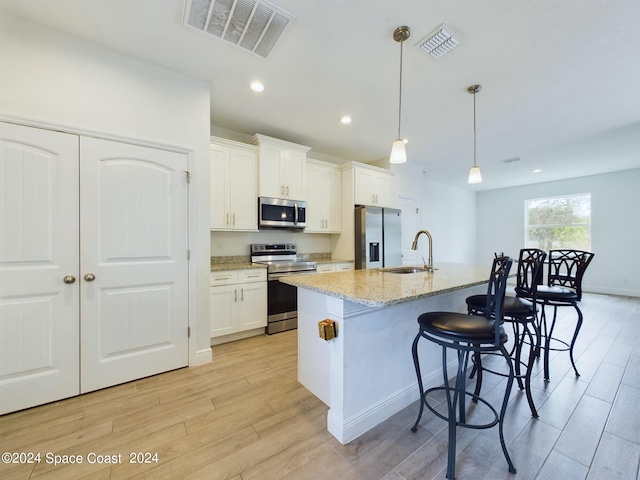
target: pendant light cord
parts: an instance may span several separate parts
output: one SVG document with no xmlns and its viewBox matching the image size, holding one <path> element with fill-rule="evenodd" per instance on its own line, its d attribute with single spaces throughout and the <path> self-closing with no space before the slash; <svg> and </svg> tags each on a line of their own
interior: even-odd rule
<svg viewBox="0 0 640 480">
<path fill-rule="evenodd" d="M 401 119 L 402 97 L 402 86 L 403 64 L 403 45 L 404 41 L 400 41 L 400 48 L 401 49 L 400 56 L 400 60 L 399 93 L 399 98 L 398 121 L 398 134 L 397 138 L 400 139 L 401 125 Z"/>
<path fill-rule="evenodd" d="M 474 114 L 473 119 L 473 129 L 474 149 L 474 167 L 476 167 L 476 114 L 476 91 L 474 91 L 473 94 L 473 110 Z"/>
</svg>

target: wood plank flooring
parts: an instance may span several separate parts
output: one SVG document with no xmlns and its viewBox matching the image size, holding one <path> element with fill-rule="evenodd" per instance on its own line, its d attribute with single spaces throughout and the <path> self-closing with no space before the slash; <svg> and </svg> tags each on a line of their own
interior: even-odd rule
<svg viewBox="0 0 640 480">
<path fill-rule="evenodd" d="M 444 422 L 427 411 L 416 434 L 409 431 L 417 413 L 417 402 L 344 447 L 326 431 L 327 407 L 297 382 L 296 331 L 269 336 L 263 336 L 214 347 L 214 362 L 199 367 L 183 369 L 0 417 L 0 452 L 40 453 L 40 463 L 0 464 L 0 479 L 154 479 L 307 480 L 392 480 L 443 479 L 446 467 L 447 435 Z M 551 382 L 543 382 L 541 360 L 534 366 L 533 393 L 540 417 L 532 420 L 524 393 L 514 387 L 507 412 L 505 434 L 518 474 L 510 475 L 499 445 L 497 430 L 458 429 L 456 474 L 458 479 L 587 479 L 591 480 L 638 479 L 640 453 L 640 299 L 589 294 L 580 303 L 586 319 L 575 350 L 580 377 L 574 377 L 567 352 L 552 352 Z M 500 397 L 505 381 L 499 377 L 485 374 L 482 396 L 494 401 Z M 562 330 L 558 333 L 566 338 L 573 330 L 574 310 L 565 308 L 560 311 Z M 60 456 L 61 464 L 52 465 L 53 455 Z M 131 458 L 149 462 L 135 465 Z M 78 456 L 82 463 L 67 463 Z"/>
</svg>

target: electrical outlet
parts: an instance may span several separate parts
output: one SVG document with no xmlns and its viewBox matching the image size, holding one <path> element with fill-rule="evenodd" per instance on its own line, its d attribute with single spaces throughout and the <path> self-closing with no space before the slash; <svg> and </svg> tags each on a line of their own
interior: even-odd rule
<svg viewBox="0 0 640 480">
<path fill-rule="evenodd" d="M 216 245 L 216 249 L 218 250 L 222 250 L 223 246 L 222 242 L 217 242 Z"/>
</svg>

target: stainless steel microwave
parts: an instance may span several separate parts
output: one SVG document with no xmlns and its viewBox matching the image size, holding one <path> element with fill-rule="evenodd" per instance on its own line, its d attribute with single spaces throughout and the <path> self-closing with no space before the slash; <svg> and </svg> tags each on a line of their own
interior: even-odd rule
<svg viewBox="0 0 640 480">
<path fill-rule="evenodd" d="M 285 199 L 266 197 L 258 197 L 258 224 L 259 228 L 282 228 L 302 230 L 306 227 L 306 204 L 304 201 Z"/>
</svg>

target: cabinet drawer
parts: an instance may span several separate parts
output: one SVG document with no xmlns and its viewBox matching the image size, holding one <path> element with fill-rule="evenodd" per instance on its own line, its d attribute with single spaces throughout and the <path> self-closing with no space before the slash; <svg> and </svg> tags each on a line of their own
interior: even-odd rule
<svg viewBox="0 0 640 480">
<path fill-rule="evenodd" d="M 246 283 L 266 281 L 267 279 L 267 275 L 266 268 L 256 269 L 244 270 L 238 271 L 238 283 Z"/>
<path fill-rule="evenodd" d="M 336 271 L 349 271 L 354 270 L 354 264 L 352 263 L 339 263 L 337 264 L 336 265 Z"/>
<path fill-rule="evenodd" d="M 238 270 L 227 270 L 221 271 L 211 272 L 210 279 L 210 285 L 212 286 L 233 284 L 238 282 Z"/>
<path fill-rule="evenodd" d="M 320 264 L 322 265 L 317 265 L 317 267 L 316 271 L 318 274 L 334 272 L 336 271 L 336 265 L 334 264 Z"/>
</svg>

